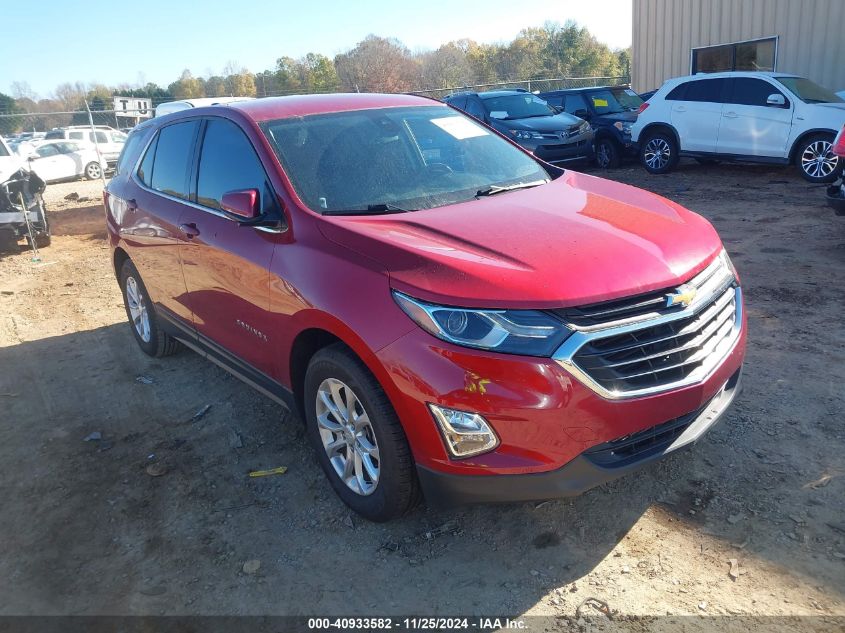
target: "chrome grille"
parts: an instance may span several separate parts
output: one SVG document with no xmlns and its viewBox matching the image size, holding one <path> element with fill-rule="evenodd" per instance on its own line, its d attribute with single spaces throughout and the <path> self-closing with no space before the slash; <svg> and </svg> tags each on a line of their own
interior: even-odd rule
<svg viewBox="0 0 845 633">
<path fill-rule="evenodd" d="M 555 355 L 555 360 L 601 396 L 613 399 L 648 395 L 700 382 L 710 375 L 730 351 L 738 338 L 742 320 L 742 295 L 726 257 L 720 255 L 715 262 L 683 286 L 696 288 L 695 297 L 688 306 L 667 306 L 667 297 L 671 292 L 652 293 L 629 299 L 556 312 L 576 331 L 564 343 Z"/>
</svg>

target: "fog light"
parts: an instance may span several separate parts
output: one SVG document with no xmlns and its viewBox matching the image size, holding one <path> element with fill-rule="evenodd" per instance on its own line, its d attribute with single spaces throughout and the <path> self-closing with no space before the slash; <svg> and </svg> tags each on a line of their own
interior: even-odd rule
<svg viewBox="0 0 845 633">
<path fill-rule="evenodd" d="M 442 407 L 429 403 L 429 407 L 446 441 L 447 448 L 454 457 L 466 457 L 490 451 L 497 447 L 500 441 L 484 417 L 478 414 L 460 411 Z"/>
</svg>

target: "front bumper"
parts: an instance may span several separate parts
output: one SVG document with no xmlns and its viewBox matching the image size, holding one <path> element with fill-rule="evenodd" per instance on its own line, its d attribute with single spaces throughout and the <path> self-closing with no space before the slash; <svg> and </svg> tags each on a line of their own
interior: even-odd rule
<svg viewBox="0 0 845 633">
<path fill-rule="evenodd" d="M 424 494 L 429 504 L 439 508 L 471 503 L 514 502 L 575 496 L 602 484 L 633 472 L 695 443 L 718 422 L 741 389 L 741 369 L 739 369 L 705 405 L 695 412 L 625 437 L 598 445 L 582 453 L 560 468 L 549 472 L 515 475 L 471 476 L 441 472 L 418 465 L 417 471 Z"/>
</svg>

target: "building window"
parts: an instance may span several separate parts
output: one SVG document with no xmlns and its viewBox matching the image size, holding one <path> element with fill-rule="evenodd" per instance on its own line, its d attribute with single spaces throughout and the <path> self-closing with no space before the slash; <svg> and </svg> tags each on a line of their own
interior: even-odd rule
<svg viewBox="0 0 845 633">
<path fill-rule="evenodd" d="M 776 60 L 776 38 L 765 39 L 692 49 L 691 74 L 730 71 L 774 71 Z"/>
</svg>

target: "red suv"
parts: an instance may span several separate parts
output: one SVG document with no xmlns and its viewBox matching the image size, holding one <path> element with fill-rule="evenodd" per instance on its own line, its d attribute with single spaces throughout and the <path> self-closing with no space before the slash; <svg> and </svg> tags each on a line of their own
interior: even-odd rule
<svg viewBox="0 0 845 633">
<path fill-rule="evenodd" d="M 147 355 L 164 356 L 183 343 L 302 415 L 319 460 L 337 494 L 358 513 L 377 522 L 404 514 L 423 493 L 432 504 L 527 500 L 572 495 L 629 472 L 699 439 L 716 421 L 737 394 L 746 336 L 739 279 L 710 223 L 670 201 L 638 189 L 544 164 L 501 135 L 446 105 L 417 96 L 358 94 L 284 97 L 194 109 L 157 118 L 134 129 L 105 194 L 113 259 L 134 336 Z"/>
</svg>

